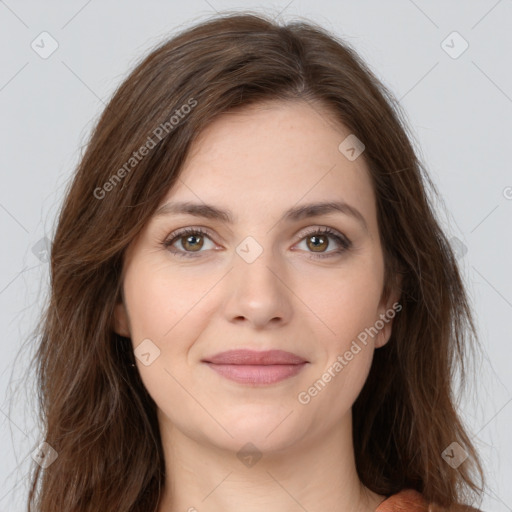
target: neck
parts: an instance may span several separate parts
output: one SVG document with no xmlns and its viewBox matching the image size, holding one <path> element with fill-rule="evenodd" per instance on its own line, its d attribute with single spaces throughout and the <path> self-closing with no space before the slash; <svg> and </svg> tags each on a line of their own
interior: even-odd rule
<svg viewBox="0 0 512 512">
<path fill-rule="evenodd" d="M 351 418 L 349 414 L 343 424 L 333 429 L 319 439 L 261 453 L 260 459 L 243 456 L 235 450 L 218 447 L 186 435 L 165 421 L 160 422 L 166 465 L 166 483 L 157 512 L 240 512 L 295 512 L 302 510 L 317 512 L 326 510 L 349 512 L 372 512 L 385 497 L 374 493 L 362 485 L 357 475 L 352 443 Z"/>
</svg>

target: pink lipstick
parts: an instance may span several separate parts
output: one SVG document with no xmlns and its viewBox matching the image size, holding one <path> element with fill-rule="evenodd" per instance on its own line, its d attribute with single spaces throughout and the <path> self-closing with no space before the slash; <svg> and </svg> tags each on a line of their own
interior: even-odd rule
<svg viewBox="0 0 512 512">
<path fill-rule="evenodd" d="M 203 361 L 215 371 L 226 378 L 242 384 L 265 385 L 272 384 L 293 376 L 297 374 L 304 368 L 308 361 L 297 355 L 280 350 L 260 351 L 255 351 L 242 349 L 219 353 L 213 356 L 203 359 Z"/>
</svg>

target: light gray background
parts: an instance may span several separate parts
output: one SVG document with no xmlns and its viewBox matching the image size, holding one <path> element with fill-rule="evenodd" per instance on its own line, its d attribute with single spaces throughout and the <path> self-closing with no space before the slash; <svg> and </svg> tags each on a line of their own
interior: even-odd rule
<svg viewBox="0 0 512 512">
<path fill-rule="evenodd" d="M 488 512 L 512 511 L 512 415 L 511 336 L 508 321 L 512 315 L 512 285 L 509 268 L 512 257 L 510 222 L 512 210 L 512 177 L 510 169 L 512 122 L 512 0 L 493 0 L 448 2 L 419 0 L 367 1 L 300 0 L 269 2 L 215 0 L 114 2 L 104 0 L 47 2 L 0 0 L 0 52 L 1 164 L 0 219 L 2 244 L 0 274 L 1 355 L 0 360 L 0 511 L 24 511 L 29 457 L 40 440 L 34 421 L 36 412 L 33 392 L 23 392 L 26 381 L 23 374 L 31 349 L 20 352 L 23 342 L 29 339 L 47 290 L 48 264 L 32 250 L 40 241 L 53 236 L 55 218 L 65 190 L 94 121 L 117 86 L 143 55 L 164 38 L 220 10 L 247 8 L 289 20 L 299 16 L 312 19 L 351 43 L 385 84 L 399 97 L 415 134 L 418 150 L 444 199 L 447 214 L 440 213 L 448 234 L 459 239 L 460 260 L 474 305 L 485 357 L 476 363 L 475 383 L 460 407 L 486 464 L 489 484 L 482 507 Z M 41 58 L 30 46 L 43 30 L 49 32 L 60 46 L 48 59 Z M 441 43 L 455 30 L 470 44 L 457 59 L 447 54 Z M 452 35 L 445 44 L 458 53 L 463 46 Z"/>
</svg>

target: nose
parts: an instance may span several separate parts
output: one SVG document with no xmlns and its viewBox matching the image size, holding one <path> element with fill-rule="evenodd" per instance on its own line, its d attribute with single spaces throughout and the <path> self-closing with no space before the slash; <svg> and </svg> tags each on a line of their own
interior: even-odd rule
<svg viewBox="0 0 512 512">
<path fill-rule="evenodd" d="M 225 307 L 225 314 L 228 321 L 232 323 L 246 323 L 255 329 L 262 329 L 280 327 L 290 322 L 293 313 L 292 304 L 293 293 L 289 286 L 284 266 L 278 264 L 270 250 L 264 250 L 256 260 L 250 263 L 235 254 L 234 267 L 226 277 L 226 288 L 228 298 Z"/>
</svg>

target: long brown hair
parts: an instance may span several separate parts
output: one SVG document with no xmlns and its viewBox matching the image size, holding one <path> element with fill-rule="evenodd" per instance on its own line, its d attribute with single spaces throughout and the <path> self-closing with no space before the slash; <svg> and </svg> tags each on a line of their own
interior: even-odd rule
<svg viewBox="0 0 512 512">
<path fill-rule="evenodd" d="M 353 407 L 353 428 L 357 470 L 362 483 L 377 494 L 390 495 L 408 487 L 422 492 L 427 500 L 447 507 L 482 494 L 484 479 L 481 463 L 456 409 L 452 378 L 456 368 L 464 381 L 468 349 L 477 345 L 472 314 L 454 254 L 434 213 L 428 192 L 437 193 L 415 153 L 400 105 L 349 45 L 311 22 L 297 21 L 282 25 L 249 12 L 222 14 L 181 32 L 152 51 L 118 88 L 96 124 L 66 195 L 51 248 L 51 296 L 41 321 L 36 362 L 41 418 L 45 440 L 59 455 L 46 470 L 34 464 L 28 508 L 39 512 L 132 511 L 155 511 L 164 481 L 164 460 L 155 407 L 135 368 L 131 341 L 112 332 L 113 309 L 121 294 L 121 274 L 125 249 L 138 235 L 178 176 L 190 145 L 205 126 L 221 113 L 263 101 L 305 101 L 322 106 L 365 144 L 364 158 L 371 172 L 386 268 L 384 294 L 388 296 L 398 273 L 402 276 L 401 312 L 394 320 L 392 336 L 386 346 L 376 351 L 369 376 Z M 455 470 L 442 458 L 442 452 L 456 441 L 470 457 Z"/>
</svg>

